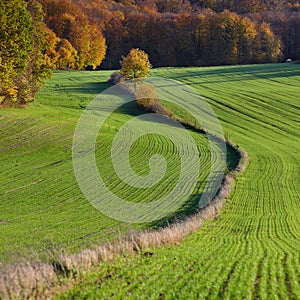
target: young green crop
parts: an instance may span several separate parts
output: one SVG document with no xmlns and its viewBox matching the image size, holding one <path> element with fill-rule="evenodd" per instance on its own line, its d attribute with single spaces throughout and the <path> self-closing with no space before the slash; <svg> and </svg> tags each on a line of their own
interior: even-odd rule
<svg viewBox="0 0 300 300">
<path fill-rule="evenodd" d="M 75 127 L 84 107 L 98 94 L 109 86 L 106 82 L 110 72 L 55 72 L 53 80 L 48 82 L 35 101 L 29 108 L 20 110 L 0 110 L 0 166 L 1 170 L 0 177 L 0 261 L 18 261 L 24 257 L 47 257 L 47 252 L 75 252 L 115 237 L 128 230 L 133 226 L 109 218 L 97 211 L 82 194 L 76 181 L 72 164 L 72 144 Z M 111 144 L 118 129 L 127 121 L 138 113 L 135 104 L 131 103 L 116 111 L 103 126 L 99 133 L 96 154 L 99 172 L 113 192 L 129 201 L 144 202 L 165 195 L 173 187 L 179 172 L 179 161 L 173 144 L 169 140 L 154 134 L 147 138 L 142 137 L 133 144 L 129 162 L 136 173 L 144 175 L 150 170 L 147 164 L 152 155 L 160 153 L 166 158 L 169 167 L 161 185 L 157 185 L 154 189 L 148 188 L 144 190 L 130 187 L 120 180 L 114 171 L 111 161 L 110 152 Z M 208 142 L 205 135 L 191 132 L 201 152 L 201 164 L 208 166 L 202 170 L 195 193 L 201 193 L 209 171 L 210 157 Z M 194 212 L 198 204 L 192 199 L 180 211 L 181 215 Z M 235 164 L 237 157 L 231 150 L 229 163 Z M 157 226 L 157 224 L 134 225 L 135 229 L 152 226 Z"/>
<path fill-rule="evenodd" d="M 262 65 L 204 68 L 166 69 L 153 70 L 151 74 L 179 80 L 194 87 L 212 104 L 226 131 L 234 142 L 238 144 L 248 152 L 250 160 L 247 170 L 237 179 L 234 190 L 217 221 L 206 223 L 202 229 L 186 238 L 181 244 L 159 249 L 148 249 L 154 253 L 151 257 L 143 254 L 119 258 L 115 263 L 101 265 L 98 270 L 88 273 L 79 284 L 60 296 L 63 299 L 229 299 L 300 299 L 300 221 L 299 217 L 300 209 L 299 197 L 300 193 L 300 157 L 299 153 L 300 139 L 299 125 L 300 115 L 300 67 L 295 64 L 278 64 L 276 65 Z"/>
</svg>

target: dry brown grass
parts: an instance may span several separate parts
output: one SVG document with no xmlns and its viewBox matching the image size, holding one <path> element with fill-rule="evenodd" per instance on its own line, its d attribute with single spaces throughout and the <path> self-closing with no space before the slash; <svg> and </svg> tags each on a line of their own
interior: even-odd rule
<svg viewBox="0 0 300 300">
<path fill-rule="evenodd" d="M 193 216 L 185 220 L 157 230 L 144 231 L 140 232 L 132 232 L 110 243 L 106 243 L 92 249 L 87 249 L 73 255 L 56 255 L 55 263 L 45 263 L 39 262 L 2 266 L 0 276 L 0 299 L 50 299 L 49 289 L 54 286 L 54 290 L 59 284 L 59 280 L 60 276 L 74 278 L 75 274 L 88 272 L 94 266 L 104 262 L 108 262 L 125 253 L 134 253 L 139 252 L 151 247 L 160 247 L 166 245 L 178 243 L 191 233 L 196 231 L 202 226 L 205 221 L 216 219 L 220 212 L 233 187 L 234 178 L 244 171 L 248 163 L 248 157 L 247 153 L 231 144 L 240 154 L 240 159 L 237 168 L 232 172 L 224 177 L 223 183 L 217 195 L 211 203 L 206 207 Z"/>
<path fill-rule="evenodd" d="M 36 295 L 41 292 L 41 288 L 44 287 L 54 285 L 57 281 L 57 274 L 54 268 L 51 264 L 39 262 L 34 262 L 32 263 L 21 263 L 14 265 L 4 265 L 1 267 L 0 282 L 0 299 L 26 299 L 35 298 Z"/>
</svg>

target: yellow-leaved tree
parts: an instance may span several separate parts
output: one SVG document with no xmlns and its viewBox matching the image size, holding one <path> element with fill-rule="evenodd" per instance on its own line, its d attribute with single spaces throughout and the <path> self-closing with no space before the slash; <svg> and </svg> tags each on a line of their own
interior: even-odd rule
<svg viewBox="0 0 300 300">
<path fill-rule="evenodd" d="M 136 99 L 136 103 L 138 108 L 144 112 L 151 112 L 158 113 L 164 115 L 168 114 L 164 107 L 160 102 L 156 93 L 155 87 L 150 84 L 139 79 L 141 79 L 147 76 L 152 66 L 149 60 L 148 54 L 147 54 L 142 50 L 136 48 L 130 50 L 129 54 L 125 57 L 123 56 L 121 62 L 120 60 L 121 68 L 120 73 L 125 80 L 132 80 L 135 82 L 126 81 L 124 86 L 128 89 L 127 90 L 133 93 Z"/>
<path fill-rule="evenodd" d="M 137 48 L 133 49 L 131 49 L 128 55 L 124 57 L 125 56 L 123 56 L 121 61 L 120 62 L 121 68 L 120 73 L 124 78 L 128 80 L 139 79 L 147 76 L 152 66 L 151 66 L 148 55 L 144 51 Z"/>
<path fill-rule="evenodd" d="M 42 8 L 37 0 L 1 0 L 0 3 L 0 107 L 22 107 L 34 100 L 34 96 L 42 86 L 45 79 L 51 77 L 49 60 L 45 53 L 48 47 L 45 37 Z"/>
</svg>

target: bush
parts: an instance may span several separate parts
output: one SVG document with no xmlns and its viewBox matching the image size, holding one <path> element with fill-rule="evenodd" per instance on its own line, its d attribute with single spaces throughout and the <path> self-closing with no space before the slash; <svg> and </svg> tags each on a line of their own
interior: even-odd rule
<svg viewBox="0 0 300 300">
<path fill-rule="evenodd" d="M 119 72 L 115 72 L 111 74 L 109 80 L 108 78 L 107 82 L 114 85 L 119 83 L 122 82 L 124 77 Z"/>
<path fill-rule="evenodd" d="M 163 115 L 169 115 L 169 114 L 161 103 L 158 99 L 158 97 L 154 87 L 153 86 L 149 84 L 142 83 L 137 86 L 137 88 L 135 94 L 136 102 L 137 106 L 140 110 L 144 112 L 148 112 L 157 113 Z"/>
</svg>

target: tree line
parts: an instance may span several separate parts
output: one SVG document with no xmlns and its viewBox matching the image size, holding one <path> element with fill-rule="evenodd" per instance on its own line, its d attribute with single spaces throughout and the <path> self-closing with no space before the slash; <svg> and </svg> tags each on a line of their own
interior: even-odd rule
<svg viewBox="0 0 300 300">
<path fill-rule="evenodd" d="M 118 68 L 121 56 L 132 48 L 141 48 L 148 53 L 154 67 L 167 66 L 197 66 L 277 62 L 287 58 L 300 59 L 300 5 L 297 1 L 274 0 L 247 0 L 243 1 L 231 0 L 118 0 L 98 1 L 94 0 L 40 0 L 46 13 L 45 20 L 51 36 L 52 47 L 49 53 L 56 68 L 65 68 L 80 69 L 84 67 L 89 69 L 98 68 L 109 69 Z"/>
</svg>

